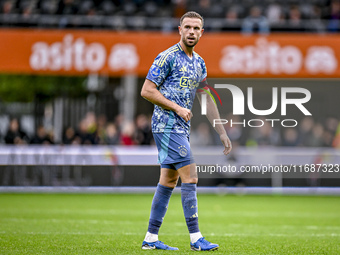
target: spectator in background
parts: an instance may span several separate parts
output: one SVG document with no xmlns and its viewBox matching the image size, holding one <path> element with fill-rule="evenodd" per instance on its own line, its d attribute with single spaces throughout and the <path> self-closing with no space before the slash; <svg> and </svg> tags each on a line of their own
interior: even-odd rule
<svg viewBox="0 0 340 255">
<path fill-rule="evenodd" d="M 282 23 L 284 21 L 284 17 L 282 8 L 277 2 L 273 2 L 275 3 L 270 4 L 267 9 L 266 14 L 267 18 L 269 22 L 269 23 L 274 24 Z"/>
<path fill-rule="evenodd" d="M 312 137 L 312 129 L 315 123 L 313 118 L 309 116 L 302 118 L 300 125 L 299 126 L 299 134 L 300 146 L 309 146 L 309 142 Z"/>
<path fill-rule="evenodd" d="M 52 140 L 49 136 L 45 129 L 42 125 L 41 125 L 37 127 L 36 133 L 32 139 L 31 139 L 30 143 L 33 144 L 53 144 Z"/>
<path fill-rule="evenodd" d="M 301 19 L 301 13 L 298 6 L 292 6 L 289 11 L 289 22 L 293 25 L 300 25 Z"/>
<path fill-rule="evenodd" d="M 301 14 L 300 10 L 298 6 L 292 6 L 289 11 L 288 18 L 288 22 L 290 26 L 290 31 L 294 32 L 295 31 L 304 31 L 304 29 L 302 26 Z"/>
<path fill-rule="evenodd" d="M 9 14 L 13 12 L 13 5 L 12 1 L 6 1 L 2 4 L 1 8 L 2 6 L 1 10 L 2 9 L 1 13 L 4 14 Z"/>
<path fill-rule="evenodd" d="M 308 143 L 308 146 L 313 147 L 322 147 L 323 145 L 323 140 L 324 128 L 321 123 L 317 123 L 313 126 L 312 130 L 312 134 L 310 139 Z"/>
<path fill-rule="evenodd" d="M 75 131 L 73 127 L 67 127 L 63 135 L 63 139 L 62 140 L 63 144 L 68 145 L 72 144 L 74 142 L 75 136 L 76 135 Z"/>
<path fill-rule="evenodd" d="M 323 32 L 325 31 L 325 27 L 322 21 L 322 11 L 320 7 L 316 5 L 314 5 L 311 10 L 310 17 L 310 23 L 311 31 L 319 32 Z"/>
<path fill-rule="evenodd" d="M 72 15 L 77 13 L 78 11 L 77 5 L 75 4 L 73 0 L 60 0 L 58 6 L 57 13 L 55 14 L 63 15 L 61 14 L 68 15 Z"/>
<path fill-rule="evenodd" d="M 260 127 L 255 127 L 251 129 L 250 134 L 250 140 L 247 141 L 247 145 L 272 146 L 276 146 L 280 144 L 280 135 L 278 131 L 272 127 L 270 122 L 266 121 L 264 120 L 266 119 L 260 119 L 263 121 L 263 125 Z M 262 123 L 256 123 L 256 125 L 260 125 Z"/>
<path fill-rule="evenodd" d="M 136 143 L 134 138 L 135 132 L 135 126 L 133 122 L 128 121 L 124 123 L 123 126 L 120 139 L 120 144 L 123 145 L 135 145 Z"/>
<path fill-rule="evenodd" d="M 291 146 L 295 147 L 298 146 L 299 142 L 299 135 L 297 130 L 295 129 L 297 128 L 285 128 L 283 132 L 282 146 Z"/>
<path fill-rule="evenodd" d="M 114 123 L 110 123 L 106 126 L 105 133 L 103 139 L 103 143 L 109 145 L 116 145 L 120 144 L 120 137 L 117 129 Z"/>
<path fill-rule="evenodd" d="M 229 23 L 233 23 L 237 22 L 238 18 L 238 13 L 236 9 L 234 8 L 229 8 L 225 14 L 225 20 Z"/>
<path fill-rule="evenodd" d="M 97 127 L 96 132 L 98 143 L 103 144 L 104 138 L 106 131 L 107 119 L 106 115 L 102 114 L 98 116 L 97 121 Z"/>
<path fill-rule="evenodd" d="M 6 134 L 4 138 L 6 144 L 27 144 L 29 140 L 29 139 L 25 132 L 21 131 L 19 124 L 18 119 L 14 118 L 10 121 L 9 129 Z"/>
<path fill-rule="evenodd" d="M 196 1 L 191 7 L 193 10 L 201 14 L 201 16 L 205 18 L 209 17 L 210 12 L 211 2 L 210 0 L 199 0 L 197 5 Z"/>
<path fill-rule="evenodd" d="M 62 15 L 72 15 L 77 14 L 78 10 L 77 5 L 75 4 L 73 0 L 60 0 L 58 6 L 57 13 L 55 14 Z M 59 22 L 59 26 L 60 28 L 71 27 L 70 23 L 70 19 L 67 17 L 65 16 L 61 18 Z"/>
<path fill-rule="evenodd" d="M 336 32 L 340 31 L 340 0 L 333 0 L 330 5 L 330 10 L 329 14 L 325 17 L 329 20 L 327 27 L 328 31 L 332 32 Z"/>
<path fill-rule="evenodd" d="M 153 138 L 150 124 L 151 122 L 147 117 L 145 114 L 141 114 L 137 116 L 136 121 L 136 142 L 141 145 L 150 145 Z"/>
<path fill-rule="evenodd" d="M 213 144 L 213 137 L 210 129 L 210 125 L 209 125 L 205 122 L 201 122 L 197 127 L 196 129 L 191 132 L 191 134 L 190 141 L 192 145 L 199 146 L 208 146 Z"/>
<path fill-rule="evenodd" d="M 88 124 L 85 118 L 79 124 L 75 139 L 76 144 L 78 144 L 79 141 L 81 145 L 82 144 L 86 144 L 87 145 L 92 144 L 96 144 L 95 138 L 95 134 L 93 133 L 89 133 Z"/>
<path fill-rule="evenodd" d="M 33 14 L 33 9 L 34 9 L 32 5 L 28 3 L 23 3 L 21 7 L 21 18 L 19 23 L 18 21 L 18 26 L 25 27 L 30 27 L 32 25 L 31 22 L 31 18 Z"/>
<path fill-rule="evenodd" d="M 250 10 L 249 16 L 248 16 L 243 20 L 242 29 L 242 33 L 248 34 L 252 34 L 253 32 L 257 31 L 261 34 L 268 34 L 270 29 L 269 28 L 269 24 L 267 18 L 261 14 L 261 8 L 257 6 L 253 6 Z"/>
<path fill-rule="evenodd" d="M 339 124 L 339 122 L 336 118 L 330 117 L 328 117 L 325 122 L 324 132 L 323 137 L 323 145 L 326 147 L 331 147 L 333 146 L 333 142 L 335 138 L 337 133 L 337 129 Z"/>
</svg>

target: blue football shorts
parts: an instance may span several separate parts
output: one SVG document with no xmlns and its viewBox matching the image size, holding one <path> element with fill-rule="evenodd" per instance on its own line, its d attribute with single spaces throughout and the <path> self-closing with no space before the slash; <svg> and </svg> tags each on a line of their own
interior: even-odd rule
<svg viewBox="0 0 340 255">
<path fill-rule="evenodd" d="M 153 133 L 154 139 L 158 149 L 158 163 L 161 164 L 161 168 L 165 168 L 177 170 L 182 167 L 194 163 L 193 157 L 191 153 L 189 138 L 186 134 L 172 133 Z"/>
</svg>

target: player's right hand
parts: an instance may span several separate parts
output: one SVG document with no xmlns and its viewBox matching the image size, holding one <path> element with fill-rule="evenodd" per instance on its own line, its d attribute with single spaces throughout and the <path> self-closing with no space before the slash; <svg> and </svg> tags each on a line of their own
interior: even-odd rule
<svg viewBox="0 0 340 255">
<path fill-rule="evenodd" d="M 181 107 L 180 106 L 176 112 L 179 116 L 183 118 L 187 123 L 193 116 L 192 112 L 188 109 Z"/>
</svg>

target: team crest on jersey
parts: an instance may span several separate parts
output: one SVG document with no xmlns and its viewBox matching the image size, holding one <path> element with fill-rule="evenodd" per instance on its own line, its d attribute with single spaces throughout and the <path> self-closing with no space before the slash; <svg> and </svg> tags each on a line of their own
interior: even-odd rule
<svg viewBox="0 0 340 255">
<path fill-rule="evenodd" d="M 150 72 L 153 77 L 158 77 L 160 74 L 160 69 L 156 66 L 154 66 L 151 70 L 151 72 Z"/>
<path fill-rule="evenodd" d="M 184 145 L 179 146 L 181 147 L 177 147 L 179 148 L 179 152 L 180 156 L 185 157 L 187 155 L 188 151 Z"/>
</svg>

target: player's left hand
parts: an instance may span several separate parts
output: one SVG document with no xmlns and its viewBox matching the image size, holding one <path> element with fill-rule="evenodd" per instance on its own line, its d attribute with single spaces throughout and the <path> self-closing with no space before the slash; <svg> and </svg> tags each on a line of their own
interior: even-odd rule
<svg viewBox="0 0 340 255">
<path fill-rule="evenodd" d="M 226 156 L 227 155 L 231 152 L 232 148 L 232 145 L 230 140 L 228 136 L 226 135 L 228 134 L 222 134 L 221 136 L 220 134 L 220 138 L 222 142 L 222 143 L 224 146 L 225 147 L 223 152 Z"/>
</svg>

